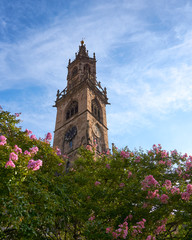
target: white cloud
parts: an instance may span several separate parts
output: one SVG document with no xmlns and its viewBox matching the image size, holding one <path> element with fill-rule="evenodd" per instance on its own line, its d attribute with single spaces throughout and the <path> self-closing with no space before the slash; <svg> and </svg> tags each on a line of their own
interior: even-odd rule
<svg viewBox="0 0 192 240">
<path fill-rule="evenodd" d="M 191 111 L 192 107 L 191 101 L 192 71 L 192 32 L 191 23 L 192 9 L 190 4 L 169 3 L 153 1 L 122 1 L 121 4 L 117 1 L 98 1 L 92 2 L 84 9 L 76 12 L 58 15 L 52 22 L 43 27 L 35 29 L 29 29 L 24 34 L 22 39 L 18 38 L 17 42 L 0 43 L 0 73 L 1 77 L 0 86 L 1 91 L 7 91 L 13 89 L 26 89 L 38 87 L 45 90 L 40 93 L 31 93 L 31 97 L 25 96 L 22 103 L 9 100 L 0 103 L 23 112 L 24 121 L 41 132 L 45 128 L 54 128 L 55 117 L 53 109 L 46 113 L 43 109 L 49 109 L 55 100 L 56 90 L 65 88 L 66 84 L 67 66 L 69 57 L 73 59 L 78 48 L 79 41 L 84 37 L 88 50 L 96 52 L 97 61 L 97 75 L 103 86 L 108 88 L 109 101 L 113 104 L 109 107 L 108 122 L 111 135 L 126 132 L 130 134 L 134 131 L 143 127 L 150 128 L 154 123 L 154 118 L 166 118 L 172 112 L 180 110 L 185 111 Z M 32 112 L 26 107 L 30 105 L 37 106 L 37 109 L 32 108 Z M 119 123 L 119 129 L 115 126 Z"/>
</svg>

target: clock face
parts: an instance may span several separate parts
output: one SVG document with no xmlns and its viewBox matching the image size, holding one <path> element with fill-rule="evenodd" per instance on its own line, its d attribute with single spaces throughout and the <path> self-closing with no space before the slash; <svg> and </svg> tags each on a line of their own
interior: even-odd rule
<svg viewBox="0 0 192 240">
<path fill-rule="evenodd" d="M 93 127 L 93 131 L 96 136 L 96 137 L 100 138 L 101 136 L 101 132 L 97 124 L 96 123 Z"/>
<path fill-rule="evenodd" d="M 74 126 L 68 130 L 65 135 L 65 139 L 64 137 L 65 141 L 69 141 L 68 142 L 72 140 L 75 136 L 77 134 L 77 130 L 76 126 Z"/>
</svg>

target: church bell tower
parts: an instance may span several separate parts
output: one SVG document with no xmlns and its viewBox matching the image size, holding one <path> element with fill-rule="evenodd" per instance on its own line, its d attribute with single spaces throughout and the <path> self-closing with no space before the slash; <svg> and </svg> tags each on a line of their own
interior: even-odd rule
<svg viewBox="0 0 192 240">
<path fill-rule="evenodd" d="M 84 41 L 81 41 L 78 53 L 75 54 L 75 58 L 72 62 L 69 58 L 67 81 L 67 87 L 61 91 L 57 90 L 57 97 L 54 105 L 57 109 L 57 114 L 54 135 L 54 139 L 53 146 L 59 148 L 63 154 L 68 155 L 70 161 L 74 161 L 78 148 L 81 146 L 93 145 L 95 141 L 97 144 L 97 152 L 99 153 L 107 151 L 108 147 L 108 133 L 106 115 L 106 104 L 109 104 L 108 101 L 106 88 L 101 88 L 101 83 L 96 80 L 96 62 L 95 53 L 93 53 L 93 57 L 89 57 Z"/>
</svg>

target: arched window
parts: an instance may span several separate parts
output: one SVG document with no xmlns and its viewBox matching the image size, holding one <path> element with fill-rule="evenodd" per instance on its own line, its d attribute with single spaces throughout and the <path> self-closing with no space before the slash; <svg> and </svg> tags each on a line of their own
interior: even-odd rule
<svg viewBox="0 0 192 240">
<path fill-rule="evenodd" d="M 78 70 L 77 66 L 75 66 L 72 71 L 72 76 L 73 78 L 76 74 L 77 76 Z"/>
<path fill-rule="evenodd" d="M 89 64 L 86 64 L 84 67 L 84 72 L 89 73 L 90 75 L 91 71 Z"/>
<path fill-rule="evenodd" d="M 68 108 L 66 112 L 66 120 L 70 119 L 71 117 L 78 113 L 78 102 L 77 101 L 73 101 Z"/>
<path fill-rule="evenodd" d="M 95 100 L 92 100 L 92 106 L 91 107 L 93 116 L 100 122 L 102 122 L 102 110 L 100 105 L 97 99 L 93 99 Z"/>
</svg>

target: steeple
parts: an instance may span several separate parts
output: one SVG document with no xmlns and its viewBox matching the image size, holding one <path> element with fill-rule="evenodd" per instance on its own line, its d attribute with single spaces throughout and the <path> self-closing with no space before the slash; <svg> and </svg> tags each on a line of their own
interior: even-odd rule
<svg viewBox="0 0 192 240">
<path fill-rule="evenodd" d="M 106 113 L 106 104 L 108 104 L 107 92 L 106 88 L 102 88 L 101 83 L 96 80 L 96 62 L 95 53 L 93 53 L 93 57 L 90 58 L 83 39 L 80 44 L 78 53 L 75 54 L 75 58 L 72 62 L 69 58 L 67 80 L 67 87 L 61 91 L 57 90 L 57 98 L 55 102 L 55 107 L 57 107 L 57 115 L 54 138 L 54 146 L 58 146 L 62 152 L 69 155 L 71 159 L 74 159 L 77 149 L 82 145 L 92 144 L 95 140 L 98 145 L 98 152 L 106 151 L 108 148 L 108 141 Z"/>
</svg>

